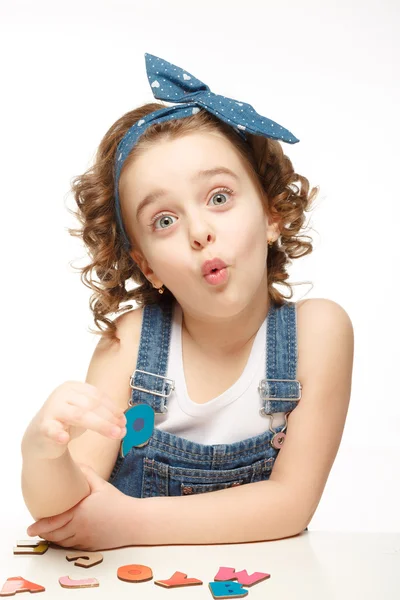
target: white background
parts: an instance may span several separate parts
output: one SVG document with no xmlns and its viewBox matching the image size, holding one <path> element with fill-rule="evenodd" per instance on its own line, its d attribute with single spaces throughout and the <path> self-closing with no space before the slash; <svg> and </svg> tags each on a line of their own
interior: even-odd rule
<svg viewBox="0 0 400 600">
<path fill-rule="evenodd" d="M 84 248 L 65 229 L 77 225 L 65 207 L 75 207 L 69 191 L 70 180 L 90 167 L 97 146 L 107 129 L 124 113 L 153 98 L 145 70 L 144 52 L 152 53 L 186 69 L 208 85 L 213 92 L 250 103 L 259 112 L 282 124 L 301 140 L 297 145 L 282 144 L 295 169 L 321 190 L 309 224 L 315 246 L 313 254 L 292 263 L 289 282 L 296 283 L 294 301 L 304 297 L 325 297 L 340 303 L 351 317 L 356 335 L 352 396 L 342 443 L 310 530 L 400 531 L 399 493 L 400 455 L 399 307 L 397 302 L 399 211 L 399 50 L 400 4 L 394 0 L 266 1 L 134 1 L 72 0 L 66 2 L 2 0 L 0 4 L 1 108 L 1 272 L 2 329 L 0 449 L 1 465 L 1 501 L 0 530 L 18 521 L 23 529 L 32 522 L 20 493 L 20 440 L 30 419 L 57 385 L 69 379 L 85 381 L 87 367 L 98 338 L 87 330 L 94 325 L 89 308 L 89 291 L 69 264 L 85 265 Z"/>
</svg>

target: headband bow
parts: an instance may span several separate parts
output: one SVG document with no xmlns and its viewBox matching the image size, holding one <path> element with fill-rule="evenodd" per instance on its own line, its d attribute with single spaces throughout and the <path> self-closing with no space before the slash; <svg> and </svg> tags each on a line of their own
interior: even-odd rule
<svg viewBox="0 0 400 600">
<path fill-rule="evenodd" d="M 299 141 L 292 133 L 269 118 L 259 115 L 250 104 L 242 102 L 211 92 L 208 86 L 188 72 L 177 66 L 165 60 L 145 52 L 146 69 L 148 78 L 154 98 L 169 102 L 175 102 L 179 104 L 153 111 L 135 123 L 125 134 L 119 143 L 116 151 L 115 174 L 115 203 L 117 220 L 123 237 L 124 244 L 126 249 L 130 249 L 130 242 L 123 225 L 119 197 L 118 185 L 122 167 L 130 152 L 140 137 L 151 124 L 187 117 L 198 112 L 203 108 L 234 128 L 234 130 L 246 141 L 246 132 L 257 135 L 293 144 Z"/>
</svg>

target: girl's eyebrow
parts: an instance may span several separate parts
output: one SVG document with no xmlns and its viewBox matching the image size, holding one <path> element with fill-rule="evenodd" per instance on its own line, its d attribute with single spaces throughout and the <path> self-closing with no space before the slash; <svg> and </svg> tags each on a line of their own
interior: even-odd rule
<svg viewBox="0 0 400 600">
<path fill-rule="evenodd" d="M 202 170 L 198 171 L 191 179 L 193 182 L 220 174 L 225 174 L 229 175 L 238 181 L 239 179 L 238 175 L 226 167 L 220 166 L 210 169 Z M 160 197 L 167 195 L 169 191 L 162 189 L 158 189 L 147 195 L 139 204 L 136 213 L 136 220 L 138 220 L 145 207 L 153 203 Z"/>
</svg>

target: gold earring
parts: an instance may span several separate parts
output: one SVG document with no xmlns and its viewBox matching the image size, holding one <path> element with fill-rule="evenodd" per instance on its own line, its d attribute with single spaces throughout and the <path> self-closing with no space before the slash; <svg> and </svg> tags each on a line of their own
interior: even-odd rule
<svg viewBox="0 0 400 600">
<path fill-rule="evenodd" d="M 164 287 L 162 284 L 160 288 L 156 288 L 156 286 L 152 283 L 154 289 L 158 289 L 158 291 L 161 295 L 162 294 L 164 293 L 164 289 L 162 288 Z"/>
<path fill-rule="evenodd" d="M 271 246 L 273 245 L 274 241 L 275 240 L 268 240 L 268 245 Z"/>
</svg>

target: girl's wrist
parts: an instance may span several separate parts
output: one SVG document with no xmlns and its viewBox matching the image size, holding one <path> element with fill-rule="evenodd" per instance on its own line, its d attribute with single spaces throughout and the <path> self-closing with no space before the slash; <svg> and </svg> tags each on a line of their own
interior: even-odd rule
<svg viewBox="0 0 400 600">
<path fill-rule="evenodd" d="M 121 492 L 121 497 L 115 512 L 117 520 L 116 526 L 119 532 L 120 546 L 126 546 L 141 545 L 145 544 L 146 537 L 144 533 L 146 521 L 143 510 L 145 507 L 145 499 L 133 497 L 126 495 Z"/>
<path fill-rule="evenodd" d="M 42 434 L 38 430 L 36 425 L 32 422 L 25 431 L 21 443 L 21 452 L 24 459 L 28 458 L 37 460 L 41 459 L 48 460 L 59 458 L 68 450 L 68 444 L 58 444 L 50 440 L 46 440 Z"/>
</svg>

